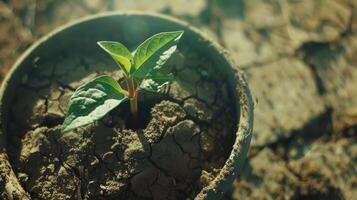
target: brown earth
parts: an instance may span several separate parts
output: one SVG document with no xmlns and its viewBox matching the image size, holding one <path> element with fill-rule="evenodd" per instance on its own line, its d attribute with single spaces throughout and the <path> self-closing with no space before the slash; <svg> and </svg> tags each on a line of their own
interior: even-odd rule
<svg viewBox="0 0 357 200">
<path fill-rule="evenodd" d="M 357 119 L 356 84 L 357 61 L 355 57 L 357 44 L 357 3 L 353 0 L 304 0 L 300 1 L 276 0 L 201 0 L 189 5 L 191 9 L 186 9 L 188 4 L 183 0 L 173 2 L 167 0 L 139 1 L 134 5 L 131 0 L 105 1 L 79 0 L 69 2 L 30 0 L 25 1 L 9 0 L 1 4 L 1 30 L 14 30 L 4 32 L 1 38 L 0 48 L 3 55 L 12 55 L 1 57 L 0 77 L 6 73 L 16 57 L 23 51 L 27 44 L 56 27 L 79 17 L 107 10 L 122 10 L 131 9 L 157 11 L 182 18 L 204 31 L 211 37 L 227 48 L 235 61 L 246 72 L 249 83 L 256 100 L 254 136 L 248 161 L 243 173 L 237 179 L 226 199 L 326 199 L 352 199 L 356 194 L 356 156 L 355 152 Z M 30 35 L 30 39 L 24 37 L 20 35 Z M 186 98 L 190 94 L 181 92 Z M 190 107 L 187 101 L 186 107 Z"/>
<path fill-rule="evenodd" d="M 100 74 L 111 74 L 122 81 L 123 75 L 113 64 L 108 57 L 94 59 L 95 56 L 70 53 L 50 60 L 36 60 L 32 66 L 33 70 L 24 76 L 12 102 L 11 116 L 7 148 L 12 166 L 23 187 L 33 199 L 175 199 L 192 198 L 211 180 L 224 164 L 232 147 L 235 128 L 233 124 L 234 113 L 228 105 L 233 105 L 229 96 L 229 90 L 224 74 L 214 69 L 210 63 L 195 56 L 182 56 L 176 55 L 169 65 L 167 70 L 172 71 L 178 79 L 164 89 L 160 95 L 143 95 L 138 103 L 141 107 L 142 129 L 129 127 L 128 103 L 121 106 L 95 125 L 62 135 L 59 130 L 67 108 L 68 100 L 76 87 Z"/>
</svg>

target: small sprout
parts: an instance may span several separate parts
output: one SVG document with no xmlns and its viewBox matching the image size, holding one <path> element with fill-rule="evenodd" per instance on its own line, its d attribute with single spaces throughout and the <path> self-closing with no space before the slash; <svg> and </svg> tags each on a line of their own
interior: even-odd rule
<svg viewBox="0 0 357 200">
<path fill-rule="evenodd" d="M 138 46 L 136 50 L 131 52 L 122 44 L 118 42 L 108 41 L 101 41 L 97 44 L 110 55 L 124 72 L 126 87 L 128 89 L 123 89 L 115 79 L 106 75 L 100 76 L 89 82 L 79 87 L 70 98 L 68 111 L 62 126 L 62 133 L 67 132 L 79 127 L 87 125 L 100 119 L 124 101 L 129 100 L 131 113 L 136 119 L 138 114 L 138 109 L 137 100 L 139 92 L 143 91 L 152 92 L 158 92 L 162 86 L 173 80 L 172 74 L 163 74 L 159 72 L 165 63 L 175 51 L 179 40 L 183 34 L 183 31 L 176 31 L 174 32 L 165 32 L 159 33 L 151 37 Z"/>
</svg>

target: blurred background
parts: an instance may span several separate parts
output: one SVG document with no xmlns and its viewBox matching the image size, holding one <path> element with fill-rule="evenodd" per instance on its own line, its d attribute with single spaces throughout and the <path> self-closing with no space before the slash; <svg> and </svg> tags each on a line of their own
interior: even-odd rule
<svg viewBox="0 0 357 200">
<path fill-rule="evenodd" d="M 163 13 L 183 19 L 198 28 L 227 49 L 237 64 L 245 73 L 256 102 L 254 133 L 248 160 L 241 175 L 237 178 L 227 199 L 357 199 L 357 193 L 357 0 L 352 0 L 0 0 L 0 83 L 15 61 L 35 40 L 59 26 L 85 16 L 106 11 L 125 10 L 153 11 Z"/>
</svg>

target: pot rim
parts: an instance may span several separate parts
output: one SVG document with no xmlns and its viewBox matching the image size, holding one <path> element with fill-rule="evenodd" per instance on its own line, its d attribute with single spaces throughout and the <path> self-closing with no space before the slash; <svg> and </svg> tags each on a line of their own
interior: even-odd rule
<svg viewBox="0 0 357 200">
<path fill-rule="evenodd" d="M 197 28 L 182 20 L 166 15 L 153 12 L 131 11 L 109 11 L 81 18 L 56 28 L 33 43 L 15 62 L 5 77 L 0 88 L 0 152 L 6 152 L 6 136 L 3 122 L 3 99 L 11 79 L 21 64 L 34 50 L 51 38 L 65 30 L 72 27 L 95 19 L 108 17 L 123 16 L 152 17 L 172 22 L 189 29 L 212 46 L 225 60 L 229 65 L 234 74 L 234 89 L 237 94 L 235 96 L 239 103 L 238 114 L 237 118 L 238 122 L 235 141 L 231 152 L 223 167 L 214 179 L 210 182 L 208 186 L 204 187 L 195 198 L 196 200 L 201 199 L 216 199 L 226 192 L 220 188 L 225 187 L 228 178 L 228 182 L 232 182 L 242 168 L 249 148 L 252 135 L 253 121 L 253 113 L 254 105 L 248 85 L 242 73 L 237 68 L 237 66 L 227 51 L 215 41 L 214 41 L 204 33 L 203 33 Z"/>
</svg>

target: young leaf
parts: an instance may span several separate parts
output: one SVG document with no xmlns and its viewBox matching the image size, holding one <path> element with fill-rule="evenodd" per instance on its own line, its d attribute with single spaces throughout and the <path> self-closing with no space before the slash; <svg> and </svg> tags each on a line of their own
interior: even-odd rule
<svg viewBox="0 0 357 200">
<path fill-rule="evenodd" d="M 161 87 L 162 87 L 172 81 L 174 78 L 172 74 L 162 74 L 158 72 L 151 72 L 141 83 L 140 88 L 139 86 L 139 91 L 154 92 L 159 92 Z"/>
<path fill-rule="evenodd" d="M 62 132 L 67 132 L 79 127 L 87 125 L 96 121 L 101 118 L 121 103 L 128 98 L 123 94 L 123 90 L 118 83 L 114 79 L 109 76 L 101 76 L 85 84 L 78 88 L 72 96 L 69 103 L 69 108 L 64 122 L 62 126 Z"/>
<path fill-rule="evenodd" d="M 135 69 L 134 76 L 138 83 L 142 81 L 152 69 L 156 69 L 160 68 L 176 50 L 176 46 L 184 31 L 176 31 L 174 32 L 165 32 L 157 34 L 148 39 L 141 44 L 136 50 L 134 54 L 134 61 Z"/>
<path fill-rule="evenodd" d="M 111 55 L 116 62 L 118 62 L 124 71 L 126 75 L 129 75 L 130 74 L 133 58 L 133 57 L 129 50 L 122 44 L 118 42 L 108 41 L 101 41 L 97 44 L 109 54 Z"/>
</svg>

